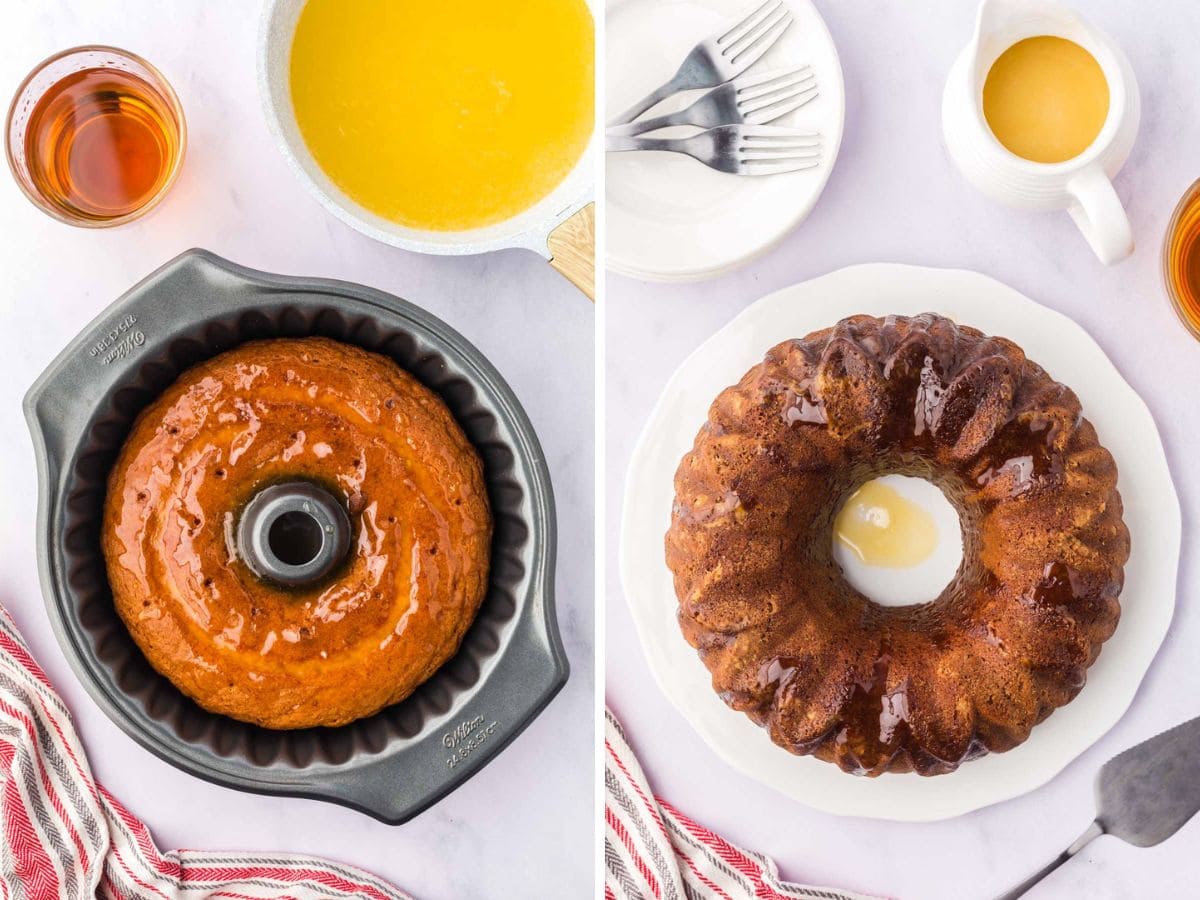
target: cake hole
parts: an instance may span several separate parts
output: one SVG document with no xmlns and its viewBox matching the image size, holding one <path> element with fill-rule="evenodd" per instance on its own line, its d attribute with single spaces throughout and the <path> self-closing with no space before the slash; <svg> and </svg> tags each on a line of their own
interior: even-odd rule
<svg viewBox="0 0 1200 900">
<path fill-rule="evenodd" d="M 284 565 L 301 566 L 308 564 L 318 556 L 324 544 L 324 538 L 321 525 L 313 516 L 297 509 L 280 515 L 270 526 L 268 540 L 271 551 Z"/>
<path fill-rule="evenodd" d="M 839 512 L 833 540 L 833 556 L 850 584 L 880 606 L 907 606 L 934 600 L 955 577 L 962 561 L 962 533 L 958 512 L 940 488 L 925 479 L 893 474 L 866 482 L 847 502 Z"/>
</svg>

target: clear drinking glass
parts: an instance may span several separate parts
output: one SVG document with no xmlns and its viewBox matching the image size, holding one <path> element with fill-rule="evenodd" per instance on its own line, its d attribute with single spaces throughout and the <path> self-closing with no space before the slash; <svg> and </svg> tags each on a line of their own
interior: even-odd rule
<svg viewBox="0 0 1200 900">
<path fill-rule="evenodd" d="M 111 227 L 137 219 L 158 204 L 175 182 L 182 164 L 187 135 L 184 115 L 177 96 L 162 74 L 148 62 L 129 52 L 98 45 L 67 49 L 40 63 L 20 85 L 10 107 L 6 125 L 6 152 L 12 175 L 31 202 L 57 220 L 81 227 Z"/>
</svg>

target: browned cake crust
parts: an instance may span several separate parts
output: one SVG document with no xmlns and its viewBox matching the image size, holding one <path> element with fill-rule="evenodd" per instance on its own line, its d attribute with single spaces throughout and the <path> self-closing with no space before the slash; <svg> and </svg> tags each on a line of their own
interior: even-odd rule
<svg viewBox="0 0 1200 900">
<path fill-rule="evenodd" d="M 712 674 L 713 687 L 727 703 L 765 727 L 781 747 L 836 763 L 845 771 L 875 776 L 885 771 L 942 774 L 987 751 L 1005 751 L 1026 740 L 1032 727 L 1075 696 L 1119 617 L 1119 597 L 1130 546 L 1114 465 L 1070 389 L 1054 381 L 1015 344 L 928 314 L 912 318 L 856 316 L 802 339 L 782 342 L 736 384 L 719 395 L 675 478 L 676 500 L 665 549 L 678 594 L 680 627 Z M 849 586 L 832 555 L 834 517 L 850 494 L 865 481 L 892 472 L 925 477 L 940 486 L 960 512 L 965 556 L 957 576 L 941 595 L 924 605 L 884 608 Z"/>
<path fill-rule="evenodd" d="M 152 665 L 205 709 L 275 729 L 344 724 L 404 698 L 455 653 L 485 594 L 488 578 L 491 523 L 480 459 L 440 399 L 388 359 L 326 338 L 251 342 L 190 369 L 139 416 L 110 475 L 102 539 L 116 609 Z M 326 582 L 298 592 L 277 588 L 257 579 L 237 557 L 234 527 L 242 506 L 265 484 L 300 479 L 319 482 L 345 502 L 354 529 L 348 561 Z"/>
</svg>

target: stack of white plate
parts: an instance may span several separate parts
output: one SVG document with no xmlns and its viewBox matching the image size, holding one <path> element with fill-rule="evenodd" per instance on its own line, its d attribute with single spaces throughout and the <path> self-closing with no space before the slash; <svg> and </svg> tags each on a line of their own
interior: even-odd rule
<svg viewBox="0 0 1200 900">
<path fill-rule="evenodd" d="M 805 218 L 817 202 L 836 161 L 844 126 L 845 100 L 842 72 L 835 46 L 822 18 L 809 0 L 789 0 L 795 20 L 776 45 L 754 66 L 754 71 L 810 64 L 821 92 L 815 101 L 775 122 L 779 125 L 816 130 L 822 135 L 823 157 L 819 168 L 783 175 L 744 178 L 717 172 L 683 155 L 671 153 L 614 153 L 607 156 L 607 266 L 613 272 L 641 279 L 669 282 L 693 281 L 721 275 L 749 262 L 771 249 Z M 607 118 L 614 117 L 671 76 L 693 46 L 744 15 L 753 5 L 743 0 L 607 0 Z M 690 92 L 667 100 L 657 112 L 682 109 L 702 92 Z M 671 129 L 661 136 L 688 135 L 690 129 Z"/>
</svg>

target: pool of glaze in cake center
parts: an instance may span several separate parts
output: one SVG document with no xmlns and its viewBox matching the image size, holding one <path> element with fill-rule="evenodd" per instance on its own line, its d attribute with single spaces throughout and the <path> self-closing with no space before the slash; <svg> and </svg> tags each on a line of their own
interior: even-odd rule
<svg viewBox="0 0 1200 900">
<path fill-rule="evenodd" d="M 920 477 L 892 474 L 868 481 L 853 492 L 839 512 L 834 528 L 833 555 L 849 584 L 881 606 L 907 606 L 933 601 L 956 576 L 963 557 L 962 533 L 958 512 L 939 487 Z"/>
</svg>

